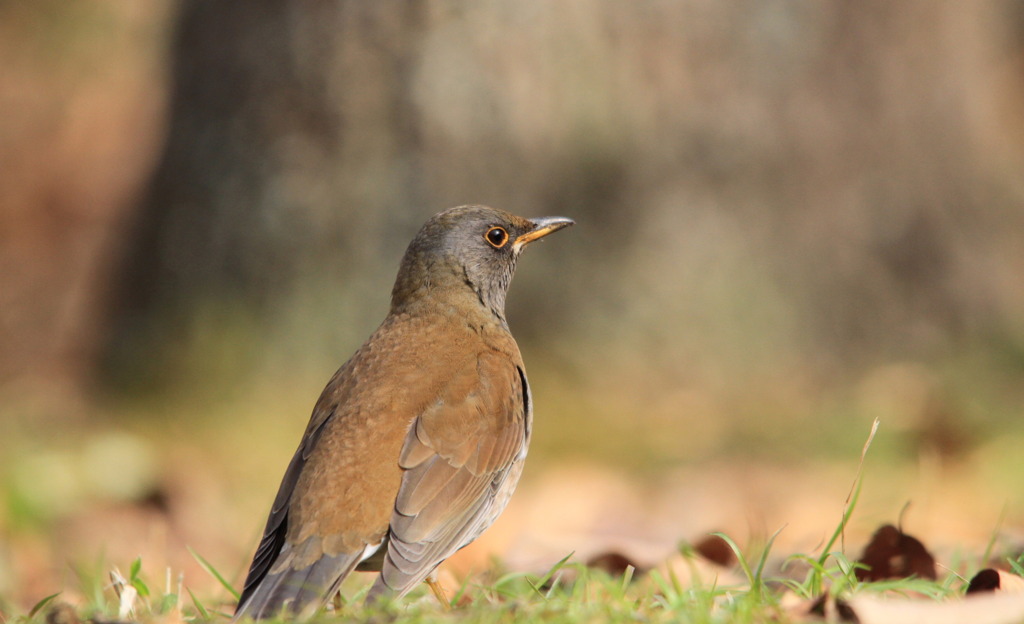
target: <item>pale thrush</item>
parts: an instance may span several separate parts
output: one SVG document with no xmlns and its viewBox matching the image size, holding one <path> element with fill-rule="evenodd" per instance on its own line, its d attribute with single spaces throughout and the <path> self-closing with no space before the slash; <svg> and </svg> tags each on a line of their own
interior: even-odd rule
<svg viewBox="0 0 1024 624">
<path fill-rule="evenodd" d="M 526 219 L 485 206 L 463 206 L 442 212 L 428 220 L 406 250 L 392 293 L 390 312 L 376 331 L 332 377 L 318 400 L 300 444 L 285 473 L 242 591 L 236 617 L 267 618 L 286 610 L 292 614 L 307 613 L 329 600 L 352 570 L 380 570 L 367 599 L 385 595 L 402 596 L 428 576 L 445 559 L 477 538 L 502 513 L 519 479 L 531 435 L 533 404 L 519 349 L 505 319 L 505 298 L 520 252 L 529 243 L 574 223 L 563 217 Z"/>
</svg>

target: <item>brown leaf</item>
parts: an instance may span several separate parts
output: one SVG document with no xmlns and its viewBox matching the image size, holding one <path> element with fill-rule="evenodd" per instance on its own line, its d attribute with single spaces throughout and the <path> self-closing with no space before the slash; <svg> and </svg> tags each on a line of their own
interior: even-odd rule
<svg viewBox="0 0 1024 624">
<path fill-rule="evenodd" d="M 810 616 L 817 616 L 829 622 L 837 622 L 855 624 L 859 624 L 860 621 L 852 607 L 845 600 L 831 596 L 827 591 L 807 606 L 806 614 Z"/>
<path fill-rule="evenodd" d="M 921 542 L 891 525 L 884 525 L 875 532 L 858 562 L 867 566 L 869 569 L 857 568 L 856 578 L 861 581 L 876 581 L 893 578 L 904 578 L 912 576 L 933 580 L 937 578 L 934 559 Z"/>
<path fill-rule="evenodd" d="M 1024 592 L 1024 579 L 1018 576 L 1005 571 L 987 568 L 978 572 L 971 580 L 966 591 L 967 594 L 973 594 L 989 592 L 1002 592 L 1015 593 Z"/>
<path fill-rule="evenodd" d="M 997 570 L 991 568 L 987 568 L 978 572 L 970 581 L 965 594 L 996 591 L 1000 586 L 1000 577 Z"/>
<path fill-rule="evenodd" d="M 623 554 L 615 551 L 609 551 L 595 555 L 588 560 L 586 565 L 591 568 L 602 570 L 613 576 L 619 576 L 625 573 L 628 567 L 632 567 L 637 572 L 641 572 L 645 569 L 634 560 Z"/>
<path fill-rule="evenodd" d="M 736 562 L 736 556 L 733 550 L 724 539 L 717 535 L 708 535 L 693 545 L 694 550 L 699 554 L 708 560 L 724 567 L 732 567 Z"/>
</svg>

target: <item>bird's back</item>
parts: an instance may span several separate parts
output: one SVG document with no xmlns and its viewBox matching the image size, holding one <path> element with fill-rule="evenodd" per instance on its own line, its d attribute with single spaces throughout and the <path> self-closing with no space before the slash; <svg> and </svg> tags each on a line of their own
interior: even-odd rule
<svg viewBox="0 0 1024 624">
<path fill-rule="evenodd" d="M 405 470 L 398 463 L 413 421 L 427 413 L 427 420 L 444 419 L 444 438 L 433 442 L 450 449 L 469 440 L 496 438 L 500 429 L 510 426 L 525 429 L 526 414 L 510 414 L 508 406 L 495 409 L 465 410 L 465 397 L 480 392 L 480 367 L 489 367 L 483 383 L 506 377 L 511 388 L 522 374 L 521 356 L 513 338 L 499 322 L 471 322 L 447 313 L 433 313 L 391 314 L 365 344 L 335 373 L 318 400 L 303 439 L 282 482 L 259 551 L 267 550 L 262 560 L 257 555 L 246 581 L 238 612 L 256 617 L 274 614 L 287 604 L 295 612 L 319 600 L 386 539 Z M 491 518 L 467 539 L 474 538 L 495 519 Z"/>
</svg>

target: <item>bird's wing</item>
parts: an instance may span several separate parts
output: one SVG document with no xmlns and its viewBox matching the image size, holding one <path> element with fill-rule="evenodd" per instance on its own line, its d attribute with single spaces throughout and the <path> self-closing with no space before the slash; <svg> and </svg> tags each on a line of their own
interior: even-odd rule
<svg viewBox="0 0 1024 624">
<path fill-rule="evenodd" d="M 529 396 L 525 377 L 520 366 L 504 354 L 486 351 L 455 375 L 434 404 L 427 407 L 414 421 L 407 435 L 399 460 L 403 475 L 389 529 L 387 553 L 380 576 L 371 592 L 371 596 L 392 592 L 402 595 L 421 581 L 443 560 L 474 539 L 494 521 L 504 507 L 519 475 L 528 440 Z"/>
<path fill-rule="evenodd" d="M 235 620 L 244 615 L 257 619 L 273 615 L 283 606 L 285 599 L 291 599 L 295 608 L 302 605 L 297 598 L 320 599 L 319 594 L 313 598 L 306 596 L 325 582 L 332 582 L 339 576 L 347 575 L 358 562 L 358 556 L 351 561 L 344 556 L 326 558 L 313 569 L 304 570 L 305 578 L 288 580 L 289 574 L 272 572 L 274 565 L 287 550 L 286 541 L 290 505 L 296 485 L 305 465 L 327 424 L 334 416 L 337 403 L 329 405 L 322 398 L 316 406 L 301 442 L 287 468 L 272 506 L 262 537 L 247 575 L 235 614 Z M 326 592 L 329 586 L 323 586 L 320 591 Z M 338 379 L 343 369 L 334 376 Z"/>
</svg>

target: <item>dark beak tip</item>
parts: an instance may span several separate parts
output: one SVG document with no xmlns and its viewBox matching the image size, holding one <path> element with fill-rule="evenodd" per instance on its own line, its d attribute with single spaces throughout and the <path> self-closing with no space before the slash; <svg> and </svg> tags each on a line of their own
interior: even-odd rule
<svg viewBox="0 0 1024 624">
<path fill-rule="evenodd" d="M 570 226 L 575 225 L 576 221 L 568 217 L 555 216 L 551 217 L 547 217 L 532 219 L 535 229 L 548 229 L 555 230 Z"/>
<path fill-rule="evenodd" d="M 564 217 L 542 217 L 528 220 L 534 225 L 532 229 L 521 235 L 517 241 L 521 246 L 543 238 L 554 232 L 575 224 L 574 220 Z"/>
</svg>

